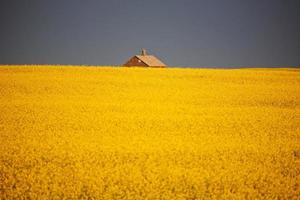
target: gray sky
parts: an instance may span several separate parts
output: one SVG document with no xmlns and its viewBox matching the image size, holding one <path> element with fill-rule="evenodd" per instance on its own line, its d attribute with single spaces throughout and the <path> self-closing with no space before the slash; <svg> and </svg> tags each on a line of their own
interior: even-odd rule
<svg viewBox="0 0 300 200">
<path fill-rule="evenodd" d="M 100 65 L 121 65 L 130 57 L 139 53 L 141 48 L 146 48 L 148 52 L 157 56 L 170 66 L 208 67 L 216 66 L 221 67 L 231 66 L 233 67 L 250 66 L 266 67 L 273 66 L 300 66 L 300 0 L 147 0 L 17 0 L 0 0 L 0 64 L 77 64 Z"/>
</svg>

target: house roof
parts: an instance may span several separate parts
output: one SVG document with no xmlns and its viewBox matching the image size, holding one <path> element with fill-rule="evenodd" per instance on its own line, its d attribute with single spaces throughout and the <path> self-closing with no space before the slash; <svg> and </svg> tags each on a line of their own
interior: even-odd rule
<svg viewBox="0 0 300 200">
<path fill-rule="evenodd" d="M 147 65 L 150 66 L 166 66 L 166 64 L 165 64 L 157 58 L 155 56 L 151 55 L 137 55 L 135 56 Z"/>
</svg>

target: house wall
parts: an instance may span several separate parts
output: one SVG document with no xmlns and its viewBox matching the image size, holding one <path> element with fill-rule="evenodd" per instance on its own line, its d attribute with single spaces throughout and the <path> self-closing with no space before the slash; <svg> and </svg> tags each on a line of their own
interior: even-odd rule
<svg viewBox="0 0 300 200">
<path fill-rule="evenodd" d="M 144 63 L 145 62 L 140 61 L 139 63 L 139 59 L 135 56 L 133 57 L 122 66 L 126 66 L 128 67 L 132 66 L 136 66 L 147 67 L 149 66 Z"/>
</svg>

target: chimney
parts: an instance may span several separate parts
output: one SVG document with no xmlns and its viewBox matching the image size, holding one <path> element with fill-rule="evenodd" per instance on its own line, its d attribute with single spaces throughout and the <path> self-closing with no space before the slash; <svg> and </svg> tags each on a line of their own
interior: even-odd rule
<svg viewBox="0 0 300 200">
<path fill-rule="evenodd" d="M 141 54 L 142 56 L 146 56 L 146 49 L 142 49 Z"/>
</svg>

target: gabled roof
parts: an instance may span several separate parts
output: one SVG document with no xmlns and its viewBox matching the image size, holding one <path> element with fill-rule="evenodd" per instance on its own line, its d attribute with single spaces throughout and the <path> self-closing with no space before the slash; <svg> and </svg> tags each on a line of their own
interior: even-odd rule
<svg viewBox="0 0 300 200">
<path fill-rule="evenodd" d="M 166 66 L 166 64 L 165 64 L 157 58 L 155 56 L 151 55 L 137 55 L 135 56 L 147 65 L 150 66 Z"/>
</svg>

